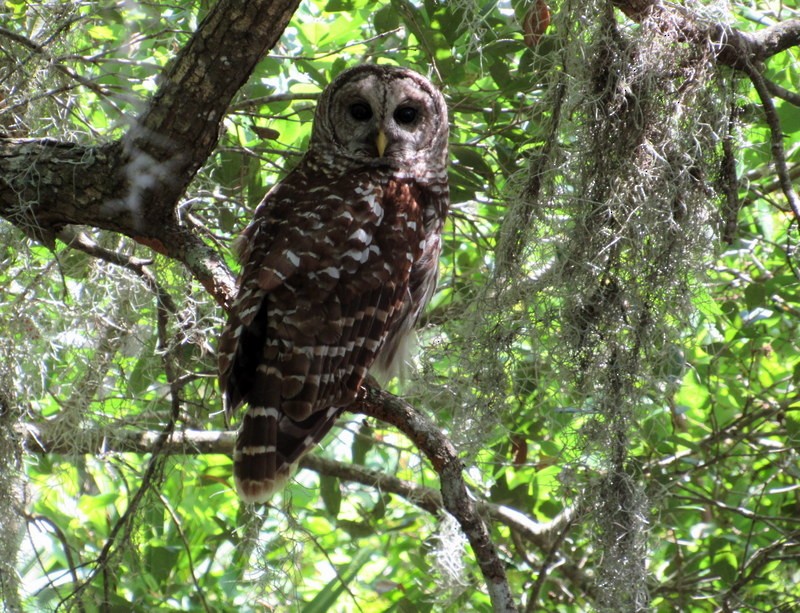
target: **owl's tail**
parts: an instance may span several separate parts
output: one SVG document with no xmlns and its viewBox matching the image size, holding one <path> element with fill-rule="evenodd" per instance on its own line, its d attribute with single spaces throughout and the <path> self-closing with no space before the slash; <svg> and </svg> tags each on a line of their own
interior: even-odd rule
<svg viewBox="0 0 800 613">
<path fill-rule="evenodd" d="M 299 423 L 276 408 L 248 407 L 238 434 L 234 451 L 234 478 L 237 491 L 241 499 L 247 503 L 264 503 L 276 492 L 280 490 L 291 476 L 301 458 L 322 440 L 332 427 L 341 411 L 335 407 L 315 413 Z"/>
</svg>

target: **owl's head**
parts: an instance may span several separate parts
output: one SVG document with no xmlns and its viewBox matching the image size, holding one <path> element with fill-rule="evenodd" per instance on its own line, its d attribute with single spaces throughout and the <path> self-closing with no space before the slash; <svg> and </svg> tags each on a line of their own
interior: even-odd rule
<svg viewBox="0 0 800 613">
<path fill-rule="evenodd" d="M 312 136 L 311 147 L 323 151 L 332 149 L 334 154 L 365 165 L 385 165 L 397 168 L 422 167 L 430 168 L 443 166 L 446 160 L 448 129 L 447 108 L 442 94 L 428 79 L 410 69 L 381 65 L 363 65 L 342 72 L 324 90 L 317 108 Z"/>
</svg>

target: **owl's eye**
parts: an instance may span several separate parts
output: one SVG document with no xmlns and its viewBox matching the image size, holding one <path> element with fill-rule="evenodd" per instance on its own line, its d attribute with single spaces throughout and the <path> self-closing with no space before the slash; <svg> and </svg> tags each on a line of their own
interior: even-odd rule
<svg viewBox="0 0 800 613">
<path fill-rule="evenodd" d="M 367 121 L 373 116 L 372 110 L 369 105 L 363 102 L 357 102 L 350 105 L 348 110 L 352 118 L 358 121 Z"/>
<path fill-rule="evenodd" d="M 393 116 L 396 122 L 403 124 L 410 124 L 414 122 L 418 114 L 417 109 L 409 106 L 404 106 L 402 107 L 398 107 L 394 112 Z"/>
</svg>

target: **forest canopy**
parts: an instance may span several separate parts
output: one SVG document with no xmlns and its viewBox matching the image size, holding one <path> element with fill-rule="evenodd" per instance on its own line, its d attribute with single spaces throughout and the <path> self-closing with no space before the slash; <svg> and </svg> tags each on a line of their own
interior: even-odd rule
<svg viewBox="0 0 800 613">
<path fill-rule="evenodd" d="M 311 0 L 5 1 L 0 6 L 0 599 L 4 611 L 184 610 L 217 611 L 791 611 L 800 607 L 800 260 L 800 198 L 800 3 L 624 0 L 417 1 Z M 394 64 L 417 70 L 442 89 L 450 110 L 450 214 L 446 223 L 439 282 L 403 377 L 371 384 L 281 493 L 264 506 L 241 505 L 232 486 L 230 455 L 238 421 L 226 424 L 216 379 L 216 342 L 236 292 L 237 262 L 231 245 L 269 189 L 293 167 L 307 148 L 315 105 L 323 88 L 345 68 L 362 63 Z"/>
</svg>

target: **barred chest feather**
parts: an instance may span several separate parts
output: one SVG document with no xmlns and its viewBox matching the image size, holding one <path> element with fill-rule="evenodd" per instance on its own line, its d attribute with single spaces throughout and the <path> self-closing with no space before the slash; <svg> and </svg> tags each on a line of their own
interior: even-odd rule
<svg viewBox="0 0 800 613">
<path fill-rule="evenodd" d="M 370 367 L 389 372 L 402 357 L 405 338 L 410 334 L 435 289 L 447 190 L 434 192 L 410 179 L 370 174 L 369 179 L 355 172 L 334 183 L 318 181 L 298 169 L 267 198 L 244 234 L 242 254 L 245 259 L 238 296 L 219 347 L 220 375 L 226 394 L 226 410 L 230 413 L 243 403 L 249 404 L 236 449 L 239 490 L 244 499 L 264 499 L 261 490 L 251 492 L 247 484 L 262 483 L 272 474 L 269 492 L 288 476 L 288 467 L 327 433 L 341 409 L 353 401 Z M 262 456 L 265 464 L 253 470 L 253 460 Z"/>
</svg>

